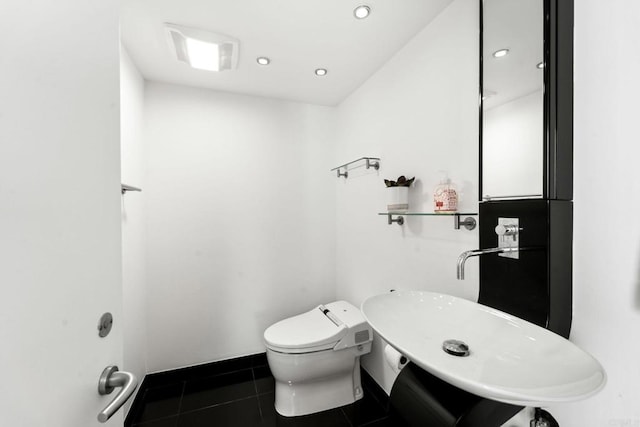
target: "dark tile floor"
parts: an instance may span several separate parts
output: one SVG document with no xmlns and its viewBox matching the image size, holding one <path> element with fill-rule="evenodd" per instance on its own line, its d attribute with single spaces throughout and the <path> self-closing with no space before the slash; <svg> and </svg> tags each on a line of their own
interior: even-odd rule
<svg viewBox="0 0 640 427">
<path fill-rule="evenodd" d="M 362 383 L 365 394 L 363 398 L 353 404 L 311 415 L 291 418 L 281 416 L 274 410 L 274 381 L 263 353 L 229 361 L 147 376 L 144 381 L 125 423 L 125 427 L 243 427 L 247 426 L 266 427 L 313 427 L 317 426 L 354 427 L 388 427 L 397 425 L 388 417 L 388 397 L 363 370 Z"/>
</svg>

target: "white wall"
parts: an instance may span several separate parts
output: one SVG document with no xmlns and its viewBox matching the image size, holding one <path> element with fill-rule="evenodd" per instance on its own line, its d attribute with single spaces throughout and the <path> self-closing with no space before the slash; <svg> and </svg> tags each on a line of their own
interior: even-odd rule
<svg viewBox="0 0 640 427">
<path fill-rule="evenodd" d="M 96 384 L 106 365 L 122 363 L 121 248 L 119 197 L 119 169 L 118 2 L 68 0 L 63 2 L 7 0 L 0 2 L 0 190 L 0 364 L 3 372 L 0 387 L 0 426 L 55 427 L 98 426 L 97 415 L 111 399 L 98 395 Z M 97 328 L 99 318 L 106 310 L 113 313 L 115 321 L 111 335 L 99 339 Z M 118 412 L 106 426 L 122 425 L 122 415 Z"/>
<path fill-rule="evenodd" d="M 146 142 L 148 170 L 145 192 L 147 220 L 148 368 L 151 372 L 265 351 L 261 335 L 274 322 L 335 299 L 335 210 L 334 179 L 329 170 L 333 165 L 334 134 L 334 112 L 329 108 L 148 82 L 146 89 Z"/>
<path fill-rule="evenodd" d="M 513 196 L 542 195 L 543 147 L 543 94 L 540 90 L 513 100 L 484 112 L 483 117 L 483 196 Z"/>
<path fill-rule="evenodd" d="M 123 369 L 133 373 L 142 379 L 147 372 L 146 359 L 147 326 L 146 321 L 146 278 L 144 197 L 145 179 L 145 152 L 143 144 L 144 106 L 144 80 L 135 66 L 125 48 L 121 47 L 120 75 L 121 137 L 121 182 L 144 189 L 142 193 L 130 192 L 121 197 L 122 215 L 122 269 L 124 340 Z M 127 403 L 129 407 L 134 398 Z"/>
<path fill-rule="evenodd" d="M 584 0 L 575 2 L 574 143 L 574 304 L 571 340 L 594 355 L 608 372 L 608 383 L 603 391 L 591 399 L 578 403 L 554 406 L 551 410 L 563 427 L 599 426 L 626 427 L 640 427 L 640 371 L 637 366 L 640 359 L 640 343 L 637 338 L 640 325 L 640 224 L 632 218 L 640 209 L 640 181 L 638 170 L 640 128 L 638 120 L 640 113 L 637 97 L 640 92 L 640 57 L 637 46 L 640 35 L 640 3 L 633 0 L 618 0 L 607 3 L 595 0 Z"/>
<path fill-rule="evenodd" d="M 438 291 L 477 300 L 478 282 L 477 261 L 471 260 L 467 267 L 467 281 L 458 281 L 455 276 L 456 260 L 461 251 L 477 248 L 477 231 L 454 230 L 452 217 L 406 217 L 405 226 L 387 225 L 387 218 L 376 214 L 387 209 L 384 178 L 394 179 L 401 175 L 417 177 L 410 195 L 410 211 L 433 212 L 433 191 L 439 180 L 439 170 L 445 170 L 461 191 L 460 211 L 477 212 L 478 154 L 478 2 L 474 0 L 456 0 L 370 79 L 338 107 L 338 143 L 335 165 L 363 156 L 382 157 L 381 171 L 354 169 L 347 180 L 334 178 L 337 195 L 337 296 L 359 306 L 367 297 L 393 289 L 420 289 Z M 363 358 L 363 366 L 388 392 L 395 377 L 383 361 L 381 342 L 376 338 L 371 355 Z"/>
</svg>

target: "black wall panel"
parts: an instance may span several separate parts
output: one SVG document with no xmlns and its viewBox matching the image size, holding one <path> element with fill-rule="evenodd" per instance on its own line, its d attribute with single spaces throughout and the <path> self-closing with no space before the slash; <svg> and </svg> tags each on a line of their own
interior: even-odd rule
<svg viewBox="0 0 640 427">
<path fill-rule="evenodd" d="M 492 248 L 498 246 L 498 237 L 495 232 L 495 227 L 498 223 L 498 218 L 518 218 L 521 229 L 519 237 L 520 245 L 519 259 L 501 257 L 497 254 L 480 255 L 480 290 L 478 302 L 514 315 L 551 330 L 568 338 L 571 322 L 571 307 L 572 283 L 571 274 L 572 236 L 572 202 L 556 200 L 511 200 L 504 201 L 484 202 L 480 204 L 480 248 Z"/>
</svg>

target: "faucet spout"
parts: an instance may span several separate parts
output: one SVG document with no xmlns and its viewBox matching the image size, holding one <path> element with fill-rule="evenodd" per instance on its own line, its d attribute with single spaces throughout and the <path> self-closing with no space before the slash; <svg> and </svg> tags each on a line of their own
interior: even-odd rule
<svg viewBox="0 0 640 427">
<path fill-rule="evenodd" d="M 519 250 L 519 248 L 493 248 L 472 250 L 466 251 L 460 254 L 457 261 L 457 280 L 464 280 L 465 264 L 468 258 L 492 253 L 498 253 L 515 252 Z"/>
</svg>

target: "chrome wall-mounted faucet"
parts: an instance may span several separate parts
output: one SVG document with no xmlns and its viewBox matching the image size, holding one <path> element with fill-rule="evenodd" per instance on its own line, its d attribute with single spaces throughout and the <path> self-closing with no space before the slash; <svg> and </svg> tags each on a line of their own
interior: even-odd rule
<svg viewBox="0 0 640 427">
<path fill-rule="evenodd" d="M 464 271 L 466 260 L 471 257 L 494 253 L 498 253 L 499 256 L 517 259 L 519 258 L 519 232 L 522 230 L 519 226 L 519 218 L 498 218 L 498 224 L 495 228 L 495 231 L 498 236 L 498 247 L 494 248 L 471 250 L 463 252 L 458 258 L 457 263 L 457 280 L 464 280 Z"/>
<path fill-rule="evenodd" d="M 519 248 L 501 248 L 497 247 L 497 248 L 471 250 L 463 252 L 459 257 L 457 263 L 457 280 L 464 280 L 464 271 L 466 260 L 471 257 L 478 256 L 486 254 L 495 253 L 504 253 L 515 252 L 519 251 Z"/>
</svg>

